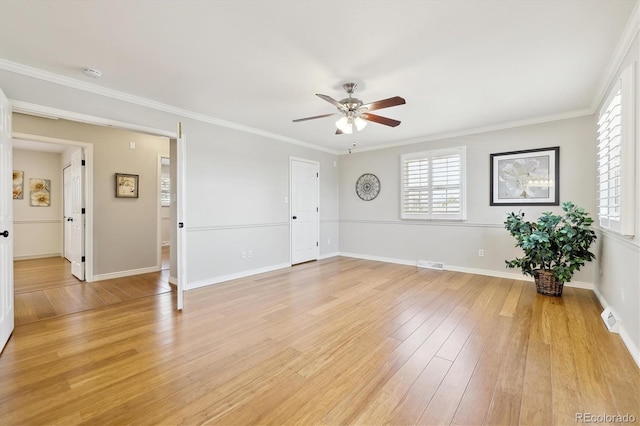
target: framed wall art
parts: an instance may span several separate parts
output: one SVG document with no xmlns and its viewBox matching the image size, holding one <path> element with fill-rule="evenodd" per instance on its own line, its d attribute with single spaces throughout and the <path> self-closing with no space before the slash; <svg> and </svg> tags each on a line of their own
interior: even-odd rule
<svg viewBox="0 0 640 426">
<path fill-rule="evenodd" d="M 535 206 L 554 205 L 559 205 L 559 147 L 546 148 L 490 154 L 490 206 L 504 205 L 508 206 L 523 205 Z"/>
<path fill-rule="evenodd" d="M 30 181 L 30 206 L 35 207 L 50 207 L 50 196 L 51 182 L 49 179 L 33 178 Z"/>
<path fill-rule="evenodd" d="M 138 198 L 139 194 L 139 175 L 131 174 L 116 173 L 116 197 L 121 198 Z"/>
<path fill-rule="evenodd" d="M 20 171 L 14 170 L 13 173 L 13 199 L 18 199 L 22 200 L 24 197 L 24 171 Z"/>
</svg>

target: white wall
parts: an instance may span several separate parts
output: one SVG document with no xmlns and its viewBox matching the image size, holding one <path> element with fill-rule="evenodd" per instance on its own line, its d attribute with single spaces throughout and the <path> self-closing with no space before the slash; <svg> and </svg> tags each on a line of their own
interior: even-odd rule
<svg viewBox="0 0 640 426">
<path fill-rule="evenodd" d="M 637 35 L 620 68 L 611 83 L 619 78 L 621 71 L 634 62 L 636 67 L 636 112 L 635 165 L 636 186 L 635 191 L 635 236 L 631 238 L 622 237 L 607 231 L 600 231 L 599 236 L 599 257 L 597 262 L 596 281 L 596 292 L 602 304 L 606 306 L 611 306 L 622 321 L 622 328 L 621 335 L 629 348 L 636 361 L 640 365 L 640 290 L 640 89 L 640 71 L 638 62 L 640 58 L 640 43 Z"/>
<path fill-rule="evenodd" d="M 186 138 L 187 201 L 185 226 L 187 234 L 187 286 L 192 287 L 286 265 L 289 261 L 289 208 L 284 199 L 289 190 L 289 158 L 293 156 L 320 162 L 320 256 L 338 252 L 338 156 L 309 148 L 149 108 L 128 102 L 79 90 L 10 72 L 0 71 L 3 92 L 11 99 L 42 105 L 166 131 L 175 131 L 178 121 L 182 122 Z M 95 244 L 96 270 L 104 265 L 99 264 L 101 258 L 116 247 L 114 240 L 105 245 Z M 241 260 L 240 251 L 253 249 L 254 257 Z M 104 178 L 97 174 L 94 179 L 96 184 Z M 88 141 L 86 135 L 72 138 Z M 96 203 L 96 213 L 103 207 Z M 102 220 L 96 216 L 96 225 Z M 94 150 L 95 157 L 102 155 Z"/>
<path fill-rule="evenodd" d="M 594 187 L 595 141 L 595 129 L 593 115 L 473 135 L 347 155 L 341 158 L 340 187 L 340 251 L 347 253 L 372 257 L 389 258 L 413 264 L 418 260 L 442 261 L 449 269 L 464 270 L 492 274 L 520 274 L 518 270 L 506 269 L 504 261 L 515 257 L 520 252 L 514 247 L 515 241 L 502 226 L 508 212 L 522 210 L 528 219 L 533 220 L 545 211 L 561 212 L 561 207 L 552 206 L 489 206 L 490 167 L 489 154 L 555 146 L 560 146 L 560 202 L 569 201 L 586 208 L 592 215 L 595 211 Z M 400 220 L 400 154 L 465 145 L 467 152 L 467 220 L 462 222 L 418 221 Z M 381 192 L 374 201 L 365 202 L 358 198 L 354 189 L 356 178 L 366 172 L 375 173 L 381 180 Z M 593 285 L 593 265 L 588 265 L 574 276 L 574 281 Z M 477 256 L 480 249 L 484 250 L 484 257 Z"/>
<path fill-rule="evenodd" d="M 63 248 L 63 189 L 61 159 L 61 154 L 26 150 L 13 149 L 13 162 L 14 170 L 20 170 L 24 172 L 24 183 L 23 200 L 13 200 L 14 218 L 14 259 L 20 259 L 55 256 L 61 256 Z M 50 197 L 50 207 L 31 207 L 30 202 L 30 194 L 29 183 L 31 178 L 42 178 L 51 180 Z"/>
</svg>

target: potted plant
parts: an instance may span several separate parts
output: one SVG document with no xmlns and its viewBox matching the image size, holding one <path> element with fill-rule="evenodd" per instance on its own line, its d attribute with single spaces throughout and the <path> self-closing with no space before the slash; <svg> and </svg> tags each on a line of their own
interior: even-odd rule
<svg viewBox="0 0 640 426">
<path fill-rule="evenodd" d="M 523 257 L 505 261 L 508 268 L 520 267 L 523 273 L 534 277 L 538 293 L 553 296 L 561 296 L 564 283 L 570 281 L 574 272 L 580 269 L 586 262 L 594 259 L 595 255 L 588 250 L 590 246 L 597 237 L 591 227 L 593 221 L 583 208 L 578 208 L 571 202 L 566 202 L 561 205 L 565 215 L 554 215 L 549 212 L 544 213 L 536 222 L 529 222 L 524 220 L 524 213 L 509 213 L 504 224 L 509 233 L 517 239 L 516 246 L 522 248 L 524 252 Z"/>
</svg>

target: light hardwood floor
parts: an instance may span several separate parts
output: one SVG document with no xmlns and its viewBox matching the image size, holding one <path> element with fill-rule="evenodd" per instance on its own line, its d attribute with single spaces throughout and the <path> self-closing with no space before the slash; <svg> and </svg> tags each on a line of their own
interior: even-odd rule
<svg viewBox="0 0 640 426">
<path fill-rule="evenodd" d="M 639 419 L 640 373 L 618 335 L 608 333 L 599 319 L 600 307 L 591 291 L 566 288 L 562 299 L 537 295 L 532 283 L 338 257 L 187 292 L 184 313 L 174 312 L 175 293 L 162 294 L 18 326 L 0 358 L 0 418 L 3 424 L 276 424 L 496 424 L 575 424 L 575 413 L 630 414 Z"/>
<path fill-rule="evenodd" d="M 113 279 L 90 283 L 81 282 L 71 274 L 70 263 L 61 257 L 14 261 L 15 325 L 23 325 L 33 322 L 123 302 L 143 297 L 153 296 L 172 291 L 168 282 L 169 270 L 163 268 L 168 261 L 168 247 L 163 247 L 162 255 L 163 267 L 161 272 L 144 274 L 132 277 Z"/>
</svg>

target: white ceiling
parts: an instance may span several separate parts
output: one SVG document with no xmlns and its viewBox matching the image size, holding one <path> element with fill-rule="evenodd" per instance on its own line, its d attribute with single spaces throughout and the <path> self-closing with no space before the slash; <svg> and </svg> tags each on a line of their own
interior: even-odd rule
<svg viewBox="0 0 640 426">
<path fill-rule="evenodd" d="M 87 66 L 101 70 L 104 77 L 91 83 L 209 116 L 342 152 L 354 142 L 361 148 L 419 140 L 438 135 L 540 117 L 586 113 L 602 93 L 601 85 L 615 48 L 636 4 L 637 0 L 431 1 L 152 1 L 43 1 L 1 0 L 0 5 L 0 58 L 78 80 L 89 81 L 80 71 Z M 376 112 L 403 122 L 396 129 L 371 123 L 359 134 L 335 136 L 334 117 L 292 124 L 292 119 L 335 112 L 335 107 L 313 95 L 319 93 L 343 99 L 342 83 L 353 81 L 360 86 L 355 95 L 366 103 L 398 95 L 404 97 L 408 104 Z"/>
</svg>

